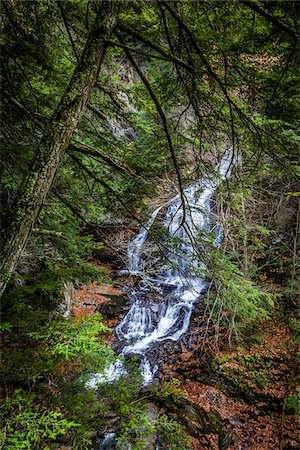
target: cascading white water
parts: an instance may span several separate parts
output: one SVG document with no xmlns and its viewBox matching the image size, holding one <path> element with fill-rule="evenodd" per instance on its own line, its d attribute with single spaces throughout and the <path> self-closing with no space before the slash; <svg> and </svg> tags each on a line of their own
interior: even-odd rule
<svg viewBox="0 0 300 450">
<path fill-rule="evenodd" d="M 144 280 L 139 289 L 129 294 L 131 306 L 127 314 L 116 328 L 118 339 L 125 342 L 121 356 L 132 353 L 142 355 L 141 369 L 144 377 L 144 384 L 151 382 L 158 365 L 152 366 L 146 355 L 148 349 L 167 339 L 176 341 L 187 331 L 194 303 L 206 287 L 208 283 L 201 274 L 201 270 L 204 266 L 197 256 L 197 247 L 195 240 L 201 230 L 211 231 L 210 218 L 210 201 L 220 181 L 229 176 L 232 160 L 232 152 L 227 152 L 219 164 L 217 174 L 204 178 L 185 189 L 184 194 L 185 205 L 182 204 L 181 195 L 177 195 L 164 205 L 155 210 L 148 222 L 131 242 L 128 250 L 129 272 L 134 275 L 140 275 Z M 144 275 L 141 262 L 144 257 L 143 252 L 146 241 L 151 238 L 151 229 L 160 212 L 159 220 L 167 232 L 169 239 L 164 237 L 164 257 L 167 261 L 158 272 L 156 278 L 149 283 Z M 115 363 L 100 374 L 96 374 L 88 383 L 92 387 L 104 381 L 114 381 L 124 373 L 124 369 L 121 363 Z M 161 294 L 161 300 L 155 304 L 145 300 L 145 295 L 151 291 L 153 284 Z M 216 246 L 220 239 L 220 231 L 216 233 Z"/>
</svg>

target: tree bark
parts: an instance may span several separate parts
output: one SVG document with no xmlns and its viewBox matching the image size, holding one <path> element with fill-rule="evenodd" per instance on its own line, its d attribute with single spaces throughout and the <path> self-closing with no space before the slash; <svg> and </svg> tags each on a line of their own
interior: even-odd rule
<svg viewBox="0 0 300 450">
<path fill-rule="evenodd" d="M 0 292 L 1 296 L 11 275 L 15 269 L 21 254 L 25 247 L 29 236 L 33 228 L 41 207 L 49 191 L 63 155 L 69 145 L 70 140 L 87 105 L 92 89 L 96 83 L 100 69 L 107 47 L 107 41 L 110 37 L 116 24 L 118 4 L 117 0 L 99 2 L 97 15 L 84 49 L 71 79 L 52 118 L 42 139 L 30 169 L 23 181 L 18 193 L 16 201 L 6 226 L 3 228 Z"/>
</svg>

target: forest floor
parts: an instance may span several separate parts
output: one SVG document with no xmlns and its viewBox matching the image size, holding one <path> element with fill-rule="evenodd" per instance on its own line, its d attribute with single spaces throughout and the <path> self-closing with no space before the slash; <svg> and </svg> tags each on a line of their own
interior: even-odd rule
<svg viewBox="0 0 300 450">
<path fill-rule="evenodd" d="M 260 450 L 297 449 L 299 444 L 298 439 L 299 421 L 294 414 L 290 404 L 296 397 L 295 372 L 297 365 L 295 358 L 295 343 L 291 341 L 291 337 L 286 325 L 280 322 L 269 321 L 257 333 L 261 338 L 259 343 L 237 345 L 230 347 L 224 345 L 222 351 L 209 351 L 205 355 L 205 349 L 200 359 L 195 353 L 182 353 L 173 370 L 169 375 L 178 379 L 181 383 L 181 388 L 187 392 L 189 400 L 203 407 L 206 411 L 217 410 L 226 424 L 221 433 L 226 434 L 224 444 L 220 447 L 217 435 L 204 435 L 193 445 L 195 449 L 209 448 L 213 450 L 221 448 L 232 450 L 240 449 L 249 450 Z M 171 363 L 169 370 L 173 368 Z"/>
</svg>

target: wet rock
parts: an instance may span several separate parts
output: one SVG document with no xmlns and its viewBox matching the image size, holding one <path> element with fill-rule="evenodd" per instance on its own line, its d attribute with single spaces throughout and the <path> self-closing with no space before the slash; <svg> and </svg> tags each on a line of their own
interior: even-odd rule
<svg viewBox="0 0 300 450">
<path fill-rule="evenodd" d="M 119 318 L 122 314 L 124 310 L 124 307 L 126 303 L 124 296 L 125 295 L 110 295 L 107 302 L 101 304 L 97 307 L 97 311 L 101 313 L 104 318 L 109 320 L 111 319 L 115 319 Z"/>
<path fill-rule="evenodd" d="M 224 424 L 224 422 L 219 413 L 213 409 L 207 411 L 201 406 L 186 399 L 180 400 L 176 399 L 176 403 L 169 399 L 164 399 L 164 402 L 160 404 L 160 400 L 157 400 L 157 404 L 163 408 L 166 412 L 166 413 L 171 415 L 180 423 L 184 424 L 189 434 L 195 437 L 199 437 L 202 433 L 213 434 L 220 434 Z"/>
<path fill-rule="evenodd" d="M 159 305 L 157 304 L 151 304 L 150 307 L 152 311 L 152 312 L 157 313 L 158 313 L 159 309 Z"/>
<path fill-rule="evenodd" d="M 117 448 L 116 445 L 117 443 L 115 437 L 115 433 L 113 432 L 109 432 L 102 436 L 99 437 L 94 441 L 96 445 L 94 448 L 98 450 L 114 450 Z"/>
<path fill-rule="evenodd" d="M 93 256 L 94 259 L 108 265 L 116 270 L 117 270 L 123 266 L 124 266 L 124 262 L 123 261 L 117 253 L 107 248 L 99 250 L 95 250 Z"/>
<path fill-rule="evenodd" d="M 130 273 L 128 269 L 123 269 L 119 270 L 113 271 L 111 273 L 112 277 L 116 278 L 120 277 L 124 277 L 130 275 Z"/>
</svg>

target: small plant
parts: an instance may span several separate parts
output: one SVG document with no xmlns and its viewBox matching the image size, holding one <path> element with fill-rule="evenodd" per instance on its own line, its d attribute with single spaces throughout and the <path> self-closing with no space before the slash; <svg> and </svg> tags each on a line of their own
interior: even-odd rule
<svg viewBox="0 0 300 450">
<path fill-rule="evenodd" d="M 298 389 L 296 393 L 285 399 L 285 412 L 288 414 L 295 415 L 298 417 L 300 417 L 300 390 Z"/>
<path fill-rule="evenodd" d="M 226 355 L 219 359 L 216 364 L 217 370 L 220 370 L 223 374 L 241 393 L 245 394 L 248 398 L 253 399 L 257 394 L 259 392 L 264 389 L 267 384 L 270 380 L 270 372 L 273 367 L 273 361 L 269 359 L 261 357 L 258 353 L 250 353 L 244 354 L 242 347 L 239 350 L 231 355 Z"/>
<path fill-rule="evenodd" d="M 163 450 L 190 450 L 190 443 L 189 439 L 186 434 L 184 427 L 180 424 L 166 415 L 159 415 L 156 421 L 155 427 L 159 437 L 160 442 L 158 447 Z"/>
<path fill-rule="evenodd" d="M 216 325 L 227 326 L 229 342 L 233 337 L 238 339 L 242 330 L 257 323 L 268 319 L 269 315 L 273 308 L 273 299 L 268 293 L 264 292 L 257 286 L 245 277 L 242 271 L 225 255 L 223 255 L 218 249 L 211 253 L 207 266 L 207 275 L 214 280 L 215 290 L 209 293 L 209 300 L 211 316 Z"/>
<path fill-rule="evenodd" d="M 65 419 L 60 411 L 50 410 L 38 403 L 39 399 L 35 394 L 25 392 L 21 389 L 17 389 L 11 397 L 7 397 L 0 409 L 3 420 L 1 424 L 0 437 L 0 447 L 8 450 L 23 449 L 46 449 L 48 444 L 57 442 L 61 437 L 66 435 L 73 429 L 81 426 L 74 421 Z"/>
<path fill-rule="evenodd" d="M 132 410 L 132 413 L 130 419 L 124 420 L 122 424 L 121 423 L 122 430 L 117 440 L 117 450 L 126 450 L 130 449 L 135 450 L 147 450 L 149 447 L 149 440 L 153 434 L 155 429 L 149 418 L 146 407 L 138 406 L 140 407 L 135 406 Z"/>
<path fill-rule="evenodd" d="M 61 356 L 67 360 L 74 358 L 79 355 L 89 355 L 97 353 L 107 352 L 107 346 L 100 343 L 99 338 L 100 334 L 110 331 L 110 329 L 104 326 L 101 321 L 102 317 L 98 312 L 95 315 L 87 316 L 81 320 L 77 321 L 68 320 L 54 321 L 43 330 L 36 332 L 28 333 L 28 336 L 38 341 L 45 342 L 47 345 L 48 351 L 55 357 Z"/>
<path fill-rule="evenodd" d="M 152 391 L 155 396 L 161 398 L 171 398 L 174 402 L 187 398 L 187 392 L 184 390 L 180 389 L 180 381 L 175 378 L 173 378 L 169 380 L 164 382 L 160 385 L 154 386 L 152 387 Z"/>
</svg>

